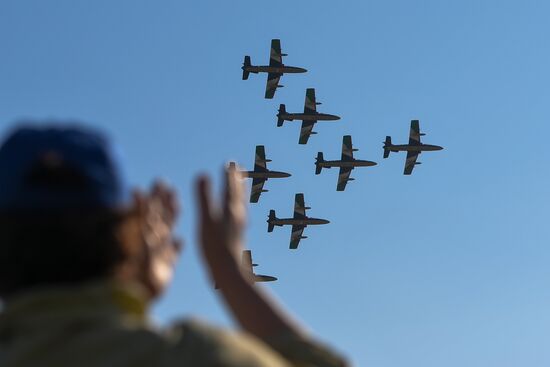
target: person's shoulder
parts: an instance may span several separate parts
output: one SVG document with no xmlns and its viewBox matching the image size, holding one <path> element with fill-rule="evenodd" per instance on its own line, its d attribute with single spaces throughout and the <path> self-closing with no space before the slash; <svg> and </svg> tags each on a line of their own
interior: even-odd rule
<svg viewBox="0 0 550 367">
<path fill-rule="evenodd" d="M 285 367 L 289 365 L 280 355 L 265 344 L 252 336 L 239 332 L 218 327 L 196 319 L 188 319 L 173 324 L 163 332 L 168 344 L 168 349 L 165 354 L 168 359 L 168 366 L 172 360 L 183 365 L 187 364 L 195 366 L 232 366 Z"/>
</svg>

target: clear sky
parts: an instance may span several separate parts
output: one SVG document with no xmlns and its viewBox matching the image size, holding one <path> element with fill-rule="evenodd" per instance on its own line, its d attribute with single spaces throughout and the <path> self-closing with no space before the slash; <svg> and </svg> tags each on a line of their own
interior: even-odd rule
<svg viewBox="0 0 550 367">
<path fill-rule="evenodd" d="M 4 133 L 19 119 L 81 120 L 108 131 L 125 151 L 127 172 L 132 183 L 144 187 L 159 175 L 170 180 L 180 192 L 185 211 L 177 230 L 188 242 L 173 285 L 153 313 L 163 323 L 190 314 L 224 325 L 232 324 L 201 268 L 195 245 L 195 221 L 192 182 L 197 173 L 205 170 L 218 178 L 222 163 L 231 158 L 252 169 L 255 144 L 265 144 L 271 168 L 293 173 L 290 179 L 269 181 L 259 203 L 250 207 L 247 239 L 260 273 L 275 275 L 280 280 L 267 286 L 315 333 L 348 355 L 359 366 L 393 367 L 402 366 L 544 366 L 550 364 L 550 281 L 549 214 L 550 65 L 548 3 L 537 1 L 276 1 L 163 1 L 3 0 L 0 4 L 0 133 Z M 284 76 L 274 100 L 264 100 L 265 75 L 254 75 L 242 82 L 240 68 L 244 55 L 251 55 L 253 63 L 268 63 L 270 39 L 281 38 L 286 64 L 308 68 L 307 74 Z M 298 146 L 299 123 L 289 123 L 277 129 L 275 115 L 279 103 L 285 103 L 289 112 L 302 110 L 306 87 L 316 87 L 320 111 L 343 116 L 337 124 L 320 124 L 307 146 Z M 289 227 L 267 233 L 265 221 L 270 208 L 282 216 L 291 216 L 295 192 L 304 192 L 310 215 L 330 219 L 330 225 L 308 228 L 298 251 L 288 250 Z M 336 192 L 337 170 L 330 169 L 315 177 L 313 161 L 319 150 L 329 159 L 338 159 L 344 134 L 352 134 L 357 157 L 379 162 L 378 166 L 355 170 L 345 192 Z M 445 146 L 443 151 L 423 154 L 412 176 L 403 176 L 404 152 L 382 160 L 382 142 L 387 134 L 397 143 L 407 142 L 410 119 L 419 119 L 425 142 Z"/>
</svg>

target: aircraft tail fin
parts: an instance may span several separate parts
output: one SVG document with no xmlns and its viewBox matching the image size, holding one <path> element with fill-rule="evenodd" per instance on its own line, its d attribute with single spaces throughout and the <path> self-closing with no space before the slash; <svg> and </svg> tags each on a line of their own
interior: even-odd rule
<svg viewBox="0 0 550 367">
<path fill-rule="evenodd" d="M 283 126 L 284 120 L 285 122 L 284 118 L 279 117 L 283 114 L 286 114 L 286 108 L 285 104 L 280 104 L 280 105 L 277 116 L 278 116 L 277 127 L 279 127 Z"/>
<path fill-rule="evenodd" d="M 275 224 L 273 222 L 276 218 L 277 220 L 275 210 L 270 210 L 268 220 L 267 219 L 268 227 L 268 232 L 272 232 L 274 228 Z"/>
<path fill-rule="evenodd" d="M 391 151 L 390 148 L 392 145 L 391 136 L 386 136 L 386 138 L 384 144 L 384 154 L 383 158 L 388 158 L 389 156 Z"/>
<path fill-rule="evenodd" d="M 243 71 L 242 80 L 247 80 L 250 72 L 246 68 L 251 66 L 251 60 L 250 56 L 246 56 L 245 55 L 242 69 Z"/>
<path fill-rule="evenodd" d="M 316 175 L 320 174 L 322 170 L 322 165 L 321 167 L 320 163 L 324 162 L 323 154 L 322 152 L 318 152 L 315 164 L 316 165 L 316 169 L 315 173 Z"/>
</svg>

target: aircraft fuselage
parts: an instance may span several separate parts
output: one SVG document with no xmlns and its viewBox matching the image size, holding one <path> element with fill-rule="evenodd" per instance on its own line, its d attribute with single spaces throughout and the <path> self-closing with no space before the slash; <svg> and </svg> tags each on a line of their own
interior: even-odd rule
<svg viewBox="0 0 550 367">
<path fill-rule="evenodd" d="M 284 218 L 282 219 L 278 218 L 271 221 L 269 222 L 275 225 L 281 226 L 286 225 L 298 225 L 302 226 L 315 225 L 321 225 L 330 223 L 328 220 L 324 219 L 305 217 L 307 218 Z"/>
<path fill-rule="evenodd" d="M 264 179 L 273 178 L 284 178 L 289 177 L 292 175 L 290 174 L 285 172 L 273 171 L 268 171 L 264 172 L 258 171 L 241 171 L 241 173 L 243 177 L 254 178 L 266 178 Z"/>
<path fill-rule="evenodd" d="M 409 145 L 407 144 L 403 145 L 392 145 L 385 148 L 391 151 L 403 151 L 412 152 L 433 151 L 441 150 L 444 148 L 443 147 L 435 145 L 424 144 L 418 145 Z"/>
<path fill-rule="evenodd" d="M 375 162 L 370 161 L 366 160 L 355 160 L 351 161 L 339 160 L 333 160 L 331 161 L 327 161 L 319 162 L 318 165 L 322 167 L 328 168 L 333 167 L 353 167 L 374 166 L 378 164 Z"/>
<path fill-rule="evenodd" d="M 330 121 L 339 120 L 340 118 L 339 116 L 330 114 L 320 113 L 313 114 L 299 113 L 282 113 L 277 115 L 281 119 L 291 121 L 295 120 L 310 121 Z"/>
<path fill-rule="evenodd" d="M 276 281 L 277 279 L 276 277 L 265 275 L 258 275 L 254 274 L 253 277 L 253 281 L 256 282 L 265 282 Z"/>
<path fill-rule="evenodd" d="M 244 70 L 253 73 L 257 73 L 261 72 L 270 73 L 284 74 L 289 73 L 304 73 L 308 71 L 304 68 L 289 66 L 277 66 L 277 67 L 265 65 L 263 66 L 248 66 L 244 67 Z"/>
</svg>

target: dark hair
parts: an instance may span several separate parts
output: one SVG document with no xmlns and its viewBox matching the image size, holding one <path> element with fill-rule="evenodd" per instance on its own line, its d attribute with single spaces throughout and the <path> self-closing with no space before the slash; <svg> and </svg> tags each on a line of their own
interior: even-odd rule
<svg viewBox="0 0 550 367">
<path fill-rule="evenodd" d="M 85 282 L 110 276 L 116 266 L 125 260 L 128 255 L 120 238 L 119 227 L 128 214 L 110 210 L 97 210 L 73 210 L 37 212 L 16 212 L 0 214 L 0 297 L 5 298 L 24 290 L 49 285 L 67 285 Z"/>
</svg>

